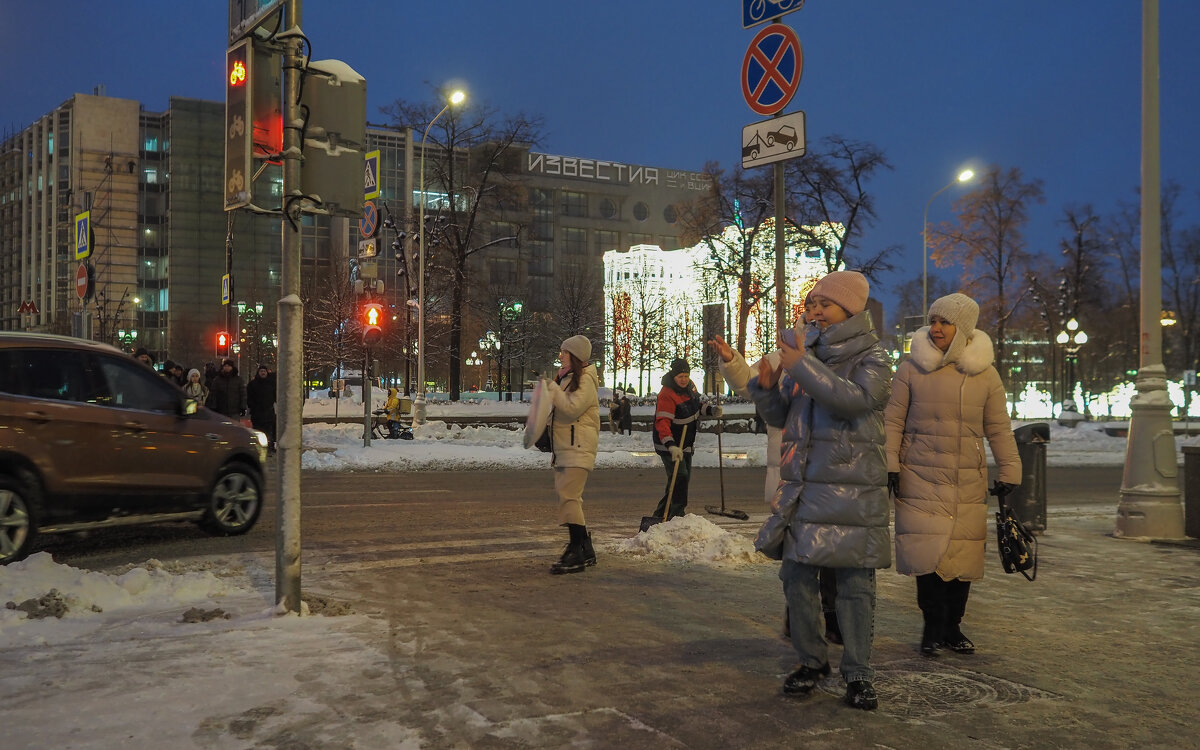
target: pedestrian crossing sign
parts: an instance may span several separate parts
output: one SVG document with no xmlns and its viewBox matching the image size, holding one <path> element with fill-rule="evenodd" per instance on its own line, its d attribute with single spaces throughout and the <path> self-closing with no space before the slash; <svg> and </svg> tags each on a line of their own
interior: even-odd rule
<svg viewBox="0 0 1200 750">
<path fill-rule="evenodd" d="M 380 151 L 377 150 L 366 153 L 365 158 L 364 181 L 364 200 L 371 200 L 379 197 L 380 193 L 379 181 L 380 173 Z"/>
<path fill-rule="evenodd" d="M 75 216 L 76 235 L 75 256 L 75 260 L 83 260 L 89 257 L 92 251 L 92 247 L 90 221 L 90 211 L 85 211 Z"/>
</svg>

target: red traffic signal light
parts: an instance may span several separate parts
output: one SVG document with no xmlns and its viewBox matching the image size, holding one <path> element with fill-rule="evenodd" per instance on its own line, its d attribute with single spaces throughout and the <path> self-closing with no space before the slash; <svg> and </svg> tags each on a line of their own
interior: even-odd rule
<svg viewBox="0 0 1200 750">
<path fill-rule="evenodd" d="M 362 309 L 362 341 L 365 346 L 371 346 L 382 340 L 383 332 L 381 325 L 383 321 L 383 306 L 379 303 L 366 303 Z"/>
<path fill-rule="evenodd" d="M 215 341 L 216 345 L 216 356 L 221 357 L 227 357 L 229 353 L 230 341 L 230 337 L 228 333 L 223 331 L 217 333 Z"/>
</svg>

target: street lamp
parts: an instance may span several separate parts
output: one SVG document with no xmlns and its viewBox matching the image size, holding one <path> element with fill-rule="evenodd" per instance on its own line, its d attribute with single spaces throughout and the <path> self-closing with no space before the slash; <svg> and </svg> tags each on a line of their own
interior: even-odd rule
<svg viewBox="0 0 1200 750">
<path fill-rule="evenodd" d="M 927 316 L 928 306 L 928 299 L 927 266 L 928 259 L 927 240 L 927 218 L 929 209 L 932 202 L 937 196 L 956 184 L 964 183 L 971 180 L 975 176 L 972 169 L 964 169 L 959 174 L 956 179 L 935 192 L 928 200 L 924 210 L 922 235 L 923 241 L 923 291 L 921 317 Z"/>
<path fill-rule="evenodd" d="M 413 424 L 419 426 L 425 423 L 426 411 L 425 368 L 425 264 L 426 260 L 425 245 L 425 227 L 424 216 L 426 199 L 425 188 L 425 158 L 427 134 L 435 122 L 453 105 L 461 103 L 465 98 L 465 93 L 460 90 L 452 92 L 446 105 L 434 116 L 423 132 L 420 163 L 418 236 L 419 240 L 418 305 L 418 387 L 416 396 L 413 402 Z"/>
<path fill-rule="evenodd" d="M 1070 390 L 1063 400 L 1064 404 L 1069 400 L 1074 403 L 1075 379 L 1075 365 L 1077 361 L 1077 354 L 1081 346 L 1088 342 L 1088 336 L 1074 317 L 1067 321 L 1065 329 L 1060 331 L 1056 338 L 1056 342 L 1063 347 L 1066 353 L 1065 362 L 1067 370 L 1065 388 Z"/>
<path fill-rule="evenodd" d="M 483 364 L 482 360 L 479 356 L 477 351 L 473 350 L 468 358 L 466 359 L 465 364 L 469 366 L 477 367 Z M 477 389 L 482 388 L 481 377 L 481 373 L 477 373 Z"/>
</svg>

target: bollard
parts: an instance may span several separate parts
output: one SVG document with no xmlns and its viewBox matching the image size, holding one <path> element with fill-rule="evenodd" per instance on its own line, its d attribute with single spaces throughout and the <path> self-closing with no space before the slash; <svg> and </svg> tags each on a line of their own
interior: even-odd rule
<svg viewBox="0 0 1200 750">
<path fill-rule="evenodd" d="M 1034 532 L 1040 532 L 1046 530 L 1046 456 L 1049 439 L 1049 423 L 1031 423 L 1013 430 L 1022 467 L 1022 481 L 1019 487 L 1006 498 L 1006 503 L 1010 506 L 1027 529 Z"/>
</svg>

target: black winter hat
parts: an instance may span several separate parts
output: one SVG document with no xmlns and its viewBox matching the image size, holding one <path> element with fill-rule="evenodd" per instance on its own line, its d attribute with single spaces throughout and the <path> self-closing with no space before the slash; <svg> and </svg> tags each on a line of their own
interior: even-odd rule
<svg viewBox="0 0 1200 750">
<path fill-rule="evenodd" d="M 668 375 L 672 378 L 681 373 L 691 373 L 691 367 L 685 359 L 681 358 L 676 358 L 671 363 Z"/>
</svg>

